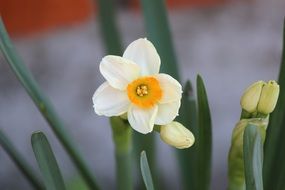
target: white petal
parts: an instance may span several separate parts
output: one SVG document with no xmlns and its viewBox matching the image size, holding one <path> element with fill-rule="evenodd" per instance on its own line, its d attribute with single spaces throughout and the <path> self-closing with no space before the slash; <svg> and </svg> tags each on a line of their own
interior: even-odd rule
<svg viewBox="0 0 285 190">
<path fill-rule="evenodd" d="M 114 88 L 107 83 L 109 82 L 105 82 L 97 89 L 92 98 L 93 102 L 93 106 L 95 111 L 98 115 L 104 115 L 109 117 L 112 116 L 118 116 L 123 114 L 127 112 L 129 108 L 130 104 L 127 94 L 125 91 L 121 91 L 117 89 Z"/>
<path fill-rule="evenodd" d="M 128 120 L 132 128 L 137 131 L 141 133 L 146 134 L 152 131 L 153 130 L 155 118 L 157 114 L 158 109 L 156 105 L 149 109 L 143 109 L 133 105 L 131 105 L 128 111 Z"/>
<path fill-rule="evenodd" d="M 103 58 L 100 64 L 100 71 L 104 77 L 109 83 L 112 87 L 122 90 L 124 90 L 129 83 L 138 77 L 140 73 L 140 69 L 138 65 L 137 65 L 131 61 L 124 58 L 118 56 L 108 55 Z"/>
<path fill-rule="evenodd" d="M 141 67 L 141 74 L 144 75 L 148 75 L 159 74 L 160 64 L 161 63 L 160 58 L 154 46 L 151 42 L 146 39 L 141 38 L 131 43 L 126 49 L 123 55 L 123 57 L 133 61 Z"/>
<path fill-rule="evenodd" d="M 159 104 L 158 107 L 158 112 L 155 120 L 155 124 L 160 125 L 165 125 L 170 123 L 174 120 L 176 116 L 178 116 L 179 109 L 181 104 L 181 103 L 180 99 L 179 101 L 171 102 L 172 103 Z"/>
<path fill-rule="evenodd" d="M 161 100 L 158 102 L 163 103 L 167 103 L 175 101 L 180 100 L 182 95 L 182 87 L 178 81 L 169 75 L 165 74 L 159 74 L 155 75 L 155 77 L 159 82 L 163 94 Z"/>
</svg>

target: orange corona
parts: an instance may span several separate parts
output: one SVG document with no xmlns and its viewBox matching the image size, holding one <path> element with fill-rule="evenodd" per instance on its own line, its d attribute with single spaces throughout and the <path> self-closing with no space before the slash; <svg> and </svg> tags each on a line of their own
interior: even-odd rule
<svg viewBox="0 0 285 190">
<path fill-rule="evenodd" d="M 137 79 L 130 83 L 127 87 L 127 92 L 129 100 L 134 104 L 142 108 L 150 108 L 156 104 L 161 98 L 163 93 L 160 86 L 159 81 L 153 77 L 142 77 L 138 79 Z"/>
</svg>

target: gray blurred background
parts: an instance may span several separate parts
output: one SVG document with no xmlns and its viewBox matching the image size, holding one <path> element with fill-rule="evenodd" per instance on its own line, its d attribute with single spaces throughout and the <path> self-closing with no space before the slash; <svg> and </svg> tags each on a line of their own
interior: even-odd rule
<svg viewBox="0 0 285 190">
<path fill-rule="evenodd" d="M 181 7 L 171 8 L 169 16 L 172 33 L 183 81 L 190 78 L 194 83 L 197 73 L 201 74 L 206 84 L 213 121 L 213 164 L 212 189 L 226 189 L 227 183 L 227 153 L 229 149 L 232 129 L 239 118 L 240 110 L 239 99 L 243 91 L 248 85 L 257 80 L 268 80 L 277 78 L 281 54 L 283 17 L 285 13 L 285 0 L 244 0 L 242 1 L 229 1 L 212 5 Z M 13 41 L 18 52 L 52 102 L 88 163 L 96 175 L 101 186 L 105 189 L 115 189 L 114 152 L 111 133 L 107 118 L 97 116 L 93 111 L 91 98 L 95 90 L 104 80 L 99 72 L 98 66 L 101 59 L 105 54 L 102 42 L 96 12 L 83 21 L 72 24 L 60 26 L 43 32 L 26 35 L 15 35 Z M 30 143 L 31 132 L 39 130 L 44 131 L 51 143 L 64 176 L 67 180 L 74 179 L 77 173 L 65 152 L 23 88 L 19 83 L 0 53 L 0 127 L 13 141 L 19 150 L 36 170 L 37 168 Z M 124 43 L 124 47 L 135 39 L 146 36 L 142 17 L 140 12 L 134 8 L 126 7 L 126 2 L 120 2 L 117 19 Z M 181 189 L 177 167 L 175 159 L 174 149 L 163 143 L 157 137 L 158 162 L 162 177 L 166 181 L 168 189 Z M 0 190 L 32 189 L 1 147 L 0 148 Z"/>
</svg>

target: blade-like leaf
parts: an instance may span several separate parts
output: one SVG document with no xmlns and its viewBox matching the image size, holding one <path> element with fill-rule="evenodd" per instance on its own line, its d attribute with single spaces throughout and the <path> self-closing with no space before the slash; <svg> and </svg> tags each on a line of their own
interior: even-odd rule
<svg viewBox="0 0 285 190">
<path fill-rule="evenodd" d="M 211 173 L 212 148 L 212 139 L 211 118 L 210 111 L 205 87 L 202 79 L 198 74 L 197 79 L 197 88 L 198 110 L 198 123 L 199 133 L 198 137 L 196 141 L 198 148 L 198 189 L 201 190 L 205 190 L 209 189 L 210 185 Z"/>
<path fill-rule="evenodd" d="M 245 129 L 244 135 L 243 138 L 243 154 L 244 162 L 245 176 L 246 190 L 263 190 L 262 170 L 263 160 L 263 144 L 261 136 L 256 126 L 254 125 L 249 124 Z"/>
<path fill-rule="evenodd" d="M 264 165 L 264 169 L 263 173 L 264 177 L 264 189 L 269 190 L 284 190 L 285 184 L 285 162 L 284 164 L 285 156 L 285 151 L 279 149 L 284 149 L 285 139 L 285 135 L 284 137 L 285 131 L 285 91 L 285 20 L 284 18 L 283 35 L 283 49 L 280 70 L 278 82 L 280 86 L 280 93 L 278 101 L 274 112 L 270 116 L 270 120 L 269 125 L 267 130 L 267 134 L 265 144 Z M 278 183 L 281 184 L 278 186 L 283 188 L 277 188 Z"/>
<path fill-rule="evenodd" d="M 117 55 L 121 55 L 122 53 L 122 48 L 120 36 L 116 21 L 116 16 L 115 1 L 113 0 L 97 0 L 98 4 L 99 22 L 100 24 L 101 34 L 103 38 L 104 44 L 105 42 L 106 51 L 108 54 Z"/>
<path fill-rule="evenodd" d="M 141 152 L 140 163 L 141 171 L 144 182 L 147 190 L 154 190 L 154 188 L 151 174 L 150 169 L 148 163 L 147 157 L 145 151 L 143 151 Z"/>
<path fill-rule="evenodd" d="M 34 153 L 43 177 L 44 183 L 47 190 L 64 190 L 65 188 L 64 182 L 54 155 L 51 148 L 49 143 L 45 135 L 41 132 L 36 132 L 32 134 L 31 141 Z"/>
<path fill-rule="evenodd" d="M 14 146 L 9 138 L 4 134 L 2 130 L 0 130 L 0 143 L 3 148 L 14 162 L 19 169 L 34 188 L 35 189 L 43 189 L 43 184 L 42 186 L 41 181 L 39 178 L 28 163 L 23 157 L 20 152 L 18 152 L 16 148 Z"/>
<path fill-rule="evenodd" d="M 175 53 L 173 45 L 172 38 L 168 21 L 166 8 L 164 0 L 141 0 L 142 9 L 147 33 L 147 38 L 153 43 L 157 50 L 160 56 L 162 64 L 161 65 L 161 72 L 169 74 L 178 80 L 179 80 L 179 74 L 177 62 Z"/>
<path fill-rule="evenodd" d="M 196 143 L 190 148 L 186 149 L 176 150 L 177 156 L 178 156 L 179 164 L 185 189 L 197 189 L 198 174 L 197 172 L 198 168 L 197 161 L 197 143 Z M 193 90 L 190 81 L 187 81 L 183 91 L 180 110 L 179 117 L 178 115 L 177 120 L 190 130 L 194 135 L 196 137 L 198 136 L 197 113 L 196 101 L 195 99 Z"/>
<path fill-rule="evenodd" d="M 156 174 L 157 168 L 157 166 L 155 162 L 155 149 L 156 151 L 155 142 L 155 134 L 153 133 L 145 135 L 142 134 L 135 131 L 133 133 L 133 142 L 134 146 L 133 155 L 135 159 L 135 164 L 139 163 L 140 157 L 140 153 L 142 150 L 146 150 L 148 153 L 148 161 L 150 166 L 153 170 L 153 174 L 155 175 Z M 144 185 L 142 180 L 139 177 L 138 182 L 138 189 L 144 189 Z M 137 164 L 136 169 L 136 171 L 139 172 L 139 167 Z M 155 180 L 157 178 L 154 176 Z M 159 185 L 157 184 L 156 184 L 154 185 Z"/>
<path fill-rule="evenodd" d="M 62 122 L 48 99 L 44 94 L 30 72 L 27 68 L 22 62 L 16 53 L 7 33 L 1 18 L 0 19 L 0 48 L 4 55 L 7 61 L 11 68 L 34 102 L 42 114 L 49 124 L 51 128 L 64 147 L 81 174 L 91 189 L 98 189 L 98 187 L 95 178 L 89 168 L 84 161 L 75 144 L 72 140 L 68 132 L 64 127 Z"/>
</svg>

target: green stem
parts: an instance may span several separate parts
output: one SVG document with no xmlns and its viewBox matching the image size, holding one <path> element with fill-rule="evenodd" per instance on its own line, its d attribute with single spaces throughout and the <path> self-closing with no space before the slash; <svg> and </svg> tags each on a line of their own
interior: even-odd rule
<svg viewBox="0 0 285 190">
<path fill-rule="evenodd" d="M 131 144 L 132 138 L 132 132 L 130 127 L 128 123 L 119 117 L 113 117 L 110 119 L 112 128 L 113 135 L 113 139 L 115 146 L 116 169 L 117 185 L 117 189 L 122 190 L 131 190 L 133 189 L 132 178 L 132 159 L 131 155 L 132 142 Z"/>
<path fill-rule="evenodd" d="M 93 190 L 98 189 L 97 185 L 96 180 L 91 171 L 82 157 L 81 154 L 76 147 L 76 144 L 72 141 L 71 137 L 68 132 L 65 128 L 61 120 L 55 111 L 52 105 L 49 100 L 42 91 L 30 72 L 18 56 L 15 51 L 3 24 L 3 23 L 0 17 L 0 47 L 7 61 L 11 68 L 34 102 L 43 116 L 49 124 L 51 128 L 70 156 L 71 159 L 85 180 L 89 187 Z"/>
<path fill-rule="evenodd" d="M 251 116 L 252 114 L 243 109 L 242 108 L 241 117 L 240 115 L 240 120 L 244 119 L 248 119 L 252 117 Z"/>
</svg>

